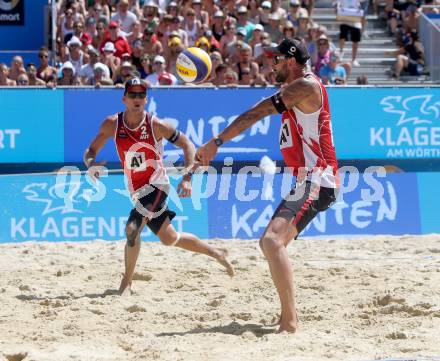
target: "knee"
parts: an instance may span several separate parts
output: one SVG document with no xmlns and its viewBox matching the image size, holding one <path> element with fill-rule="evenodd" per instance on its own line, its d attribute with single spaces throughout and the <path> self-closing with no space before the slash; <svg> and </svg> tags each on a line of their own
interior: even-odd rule
<svg viewBox="0 0 440 361">
<path fill-rule="evenodd" d="M 140 229 L 137 222 L 136 221 L 132 221 L 127 223 L 125 230 L 126 233 L 127 243 L 129 247 L 134 247 L 138 238 L 139 238 L 139 233 Z"/>
<path fill-rule="evenodd" d="M 272 254 L 278 252 L 284 245 L 281 239 L 281 237 L 277 237 L 277 235 L 275 234 L 265 234 L 260 240 L 260 246 L 264 253 L 267 254 Z"/>
<path fill-rule="evenodd" d="M 180 234 L 177 232 L 170 232 L 169 234 L 163 235 L 160 238 L 161 243 L 164 245 L 169 247 L 174 246 L 179 242 L 180 238 Z"/>
</svg>

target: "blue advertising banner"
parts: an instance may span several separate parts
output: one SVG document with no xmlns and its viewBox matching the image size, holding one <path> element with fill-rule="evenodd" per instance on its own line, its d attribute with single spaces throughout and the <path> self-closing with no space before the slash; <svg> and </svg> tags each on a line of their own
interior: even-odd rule
<svg viewBox="0 0 440 361">
<path fill-rule="evenodd" d="M 130 212 L 133 207 L 125 187 L 123 175 L 111 175 L 104 177 L 96 184 L 84 176 L 77 173 L 69 175 L 0 176 L 0 215 L 0 242 L 19 242 L 32 240 L 41 241 L 77 241 L 98 239 L 111 240 L 125 239 L 125 224 Z M 206 200 L 201 200 L 198 209 L 194 208 L 191 200 L 178 198 L 177 194 L 170 192 L 169 207 L 177 213 L 173 223 L 178 231 L 186 231 L 195 233 L 202 238 L 208 238 L 207 209 Z M 146 226 L 141 239 L 148 241 L 157 241 L 157 238 Z M 176 187 L 177 181 L 172 179 L 172 183 Z"/>
<path fill-rule="evenodd" d="M 64 138 L 63 109 L 63 95 L 62 91 L 46 90 L 17 90 L 10 89 L 0 90 L 0 102 L 1 116 L 0 127 L 0 163 L 45 162 L 63 162 Z"/>
<path fill-rule="evenodd" d="M 45 45 L 45 7 L 48 6 L 48 0 L 14 0 L 10 1 L 0 1 L 0 50 L 36 50 Z"/>
<path fill-rule="evenodd" d="M 152 114 L 156 114 L 159 118 L 172 123 L 185 133 L 197 147 L 215 136 L 238 116 L 264 97 L 275 91 L 270 89 L 189 89 L 154 89 L 149 92 L 149 101 L 146 109 Z M 96 134 L 102 121 L 108 116 L 123 110 L 122 91 L 66 90 L 65 95 L 65 160 L 69 162 L 81 161 L 83 152 Z M 235 138 L 221 148 L 217 159 L 221 160 L 228 156 L 232 156 L 236 160 L 259 160 L 263 155 L 267 155 L 273 159 L 280 159 L 280 153 L 278 144 L 279 124 L 279 115 L 263 118 L 243 134 Z M 119 161 L 112 141 L 106 145 L 101 154 L 102 159 L 109 161 Z M 182 153 L 172 145 L 168 144 L 164 147 L 167 155 Z"/>
<path fill-rule="evenodd" d="M 431 88 L 363 88 L 348 89 L 340 88 L 329 88 L 329 95 L 332 113 L 334 136 L 338 159 L 387 159 L 398 158 L 403 159 L 426 158 L 440 158 L 440 87 Z"/>
<path fill-rule="evenodd" d="M 436 233 L 440 232 L 440 213 L 439 209 L 440 201 L 440 193 L 438 189 L 440 182 L 440 173 L 419 173 L 417 175 L 420 203 L 420 215 L 422 226 L 422 233 Z"/>
<path fill-rule="evenodd" d="M 391 174 L 383 178 L 364 173 L 353 177 L 350 183 L 356 182 L 356 187 L 343 187 L 336 203 L 328 211 L 319 213 L 302 234 L 308 236 L 347 234 L 418 234 L 422 231 L 419 219 L 418 196 L 416 191 L 409 192 L 408 189 L 417 189 L 417 174 Z M 274 178 L 272 187 L 270 179 L 265 181 L 261 175 L 254 178 L 237 175 L 232 175 L 230 191 L 227 196 L 216 194 L 209 200 L 209 229 L 211 236 L 215 235 L 221 238 L 259 238 L 267 225 L 283 196 L 287 194 L 290 188 L 291 182 L 286 174 L 277 174 Z M 372 193 L 372 197 L 367 196 Z"/>
</svg>

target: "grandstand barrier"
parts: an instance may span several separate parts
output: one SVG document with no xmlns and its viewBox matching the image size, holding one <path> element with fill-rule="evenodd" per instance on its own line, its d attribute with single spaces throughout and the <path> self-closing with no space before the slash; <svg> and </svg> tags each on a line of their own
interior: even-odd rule
<svg viewBox="0 0 440 361">
<path fill-rule="evenodd" d="M 434 87 L 360 87 L 335 87 L 329 89 L 335 145 L 339 159 L 357 159 L 361 160 L 376 159 L 388 161 L 395 159 L 408 160 L 440 159 L 440 87 Z M 0 89 L 0 108 L 2 112 L 2 120 L 0 124 L 0 163 L 73 163 L 82 161 L 83 152 L 97 132 L 104 118 L 123 109 L 122 90 L 66 89 L 5 89 Z M 167 89 L 150 89 L 147 109 L 159 117 L 176 125 L 198 146 L 204 143 L 223 129 L 241 113 L 258 101 L 273 93 L 274 89 L 249 88 L 241 89 L 187 88 Z M 280 115 L 266 117 L 242 134 L 220 148 L 218 160 L 223 161 L 225 157 L 233 157 L 234 161 L 259 161 L 264 154 L 275 160 L 281 159 L 278 143 Z M 113 142 L 109 142 L 99 157 L 111 162 L 119 162 Z M 166 156 L 179 155 L 179 151 L 169 144 L 165 144 Z"/>
<path fill-rule="evenodd" d="M 0 243 L 31 241 L 81 241 L 98 239 L 117 240 L 125 238 L 124 227 L 132 205 L 126 190 L 123 174 L 111 174 L 94 183 L 82 173 L 66 175 L 0 175 Z M 435 190 L 440 181 L 440 173 L 397 173 L 384 176 L 379 172 L 373 171 L 359 174 L 343 172 L 342 177 L 342 187 L 337 202 L 328 210 L 318 214 L 302 235 L 310 236 L 390 234 L 394 235 L 440 233 L 440 215 L 438 208 L 440 193 Z M 178 214 L 173 222 L 177 230 L 192 232 L 202 238 L 249 239 L 259 238 L 268 223 L 282 196 L 289 191 L 292 181 L 286 174 L 266 175 L 257 173 L 224 174 L 195 174 L 193 181 L 193 196 L 189 199 L 178 198 L 174 190 L 170 192 L 168 206 Z M 147 227 L 141 238 L 146 241 L 158 241 Z M 180 179 L 176 174 L 170 178 L 174 187 Z"/>
<path fill-rule="evenodd" d="M 425 59 L 427 64 L 429 68 L 430 74 L 431 79 L 436 82 L 440 82 L 440 14 L 427 14 L 421 13 L 419 20 L 420 37 L 424 47 L 425 51 Z"/>
</svg>

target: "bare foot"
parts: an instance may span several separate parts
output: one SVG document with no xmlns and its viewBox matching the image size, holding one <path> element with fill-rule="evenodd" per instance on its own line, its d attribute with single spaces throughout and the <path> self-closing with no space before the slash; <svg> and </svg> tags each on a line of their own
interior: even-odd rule
<svg viewBox="0 0 440 361">
<path fill-rule="evenodd" d="M 296 322 L 292 322 L 288 323 L 281 322 L 278 330 L 277 333 L 282 333 L 280 332 L 286 331 L 289 333 L 294 333 L 297 331 L 298 327 L 297 323 Z"/>
<path fill-rule="evenodd" d="M 226 271 L 230 277 L 234 277 L 235 273 L 234 267 L 232 265 L 227 259 L 228 255 L 228 251 L 226 249 L 218 247 L 219 248 L 215 248 L 215 254 L 214 256 L 219 263 L 224 267 L 225 267 Z"/>
<path fill-rule="evenodd" d="M 119 295 L 123 297 L 129 296 L 132 294 L 131 287 L 131 282 L 128 282 L 124 279 L 122 279 L 119 289 Z"/>
</svg>

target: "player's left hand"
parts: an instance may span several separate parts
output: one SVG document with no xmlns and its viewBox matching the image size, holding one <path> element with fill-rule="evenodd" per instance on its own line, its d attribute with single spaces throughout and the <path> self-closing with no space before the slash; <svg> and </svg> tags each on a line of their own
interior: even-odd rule
<svg viewBox="0 0 440 361">
<path fill-rule="evenodd" d="M 177 190 L 177 195 L 178 193 L 179 197 L 184 198 L 190 197 L 192 193 L 192 188 L 191 181 L 189 180 L 183 179 L 179 184 Z"/>
<path fill-rule="evenodd" d="M 200 162 L 203 166 L 208 166 L 210 161 L 216 156 L 218 149 L 217 145 L 215 143 L 214 139 L 211 139 L 210 141 L 204 144 L 200 147 L 198 149 L 195 156 L 196 160 Z"/>
</svg>

